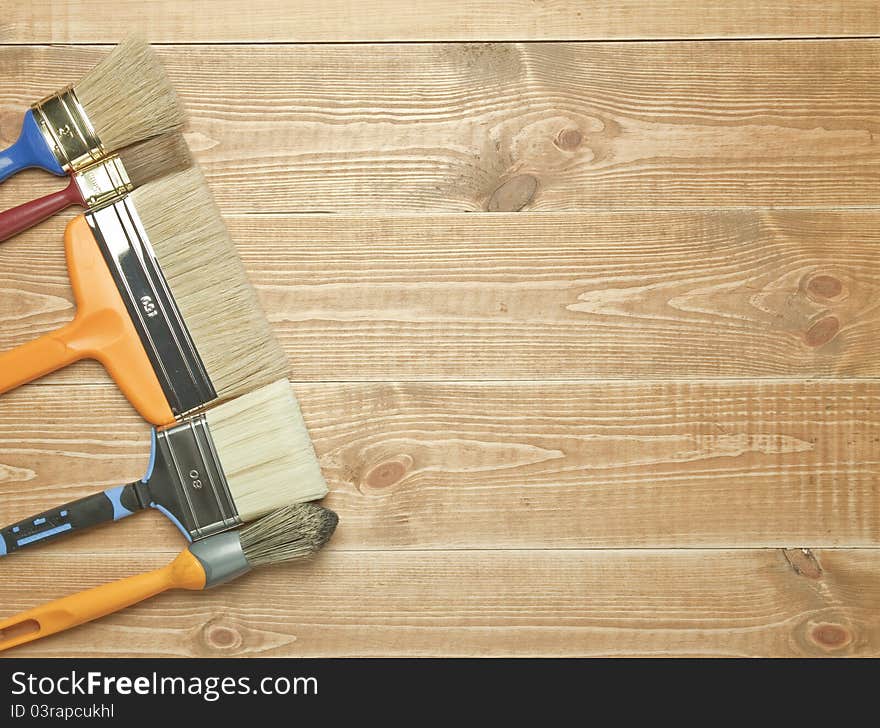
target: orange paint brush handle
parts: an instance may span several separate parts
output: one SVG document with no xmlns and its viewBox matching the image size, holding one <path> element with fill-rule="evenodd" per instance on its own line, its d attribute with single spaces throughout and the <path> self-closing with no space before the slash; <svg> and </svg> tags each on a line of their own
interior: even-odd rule
<svg viewBox="0 0 880 728">
<path fill-rule="evenodd" d="M 130 577 L 71 595 L 24 612 L 0 622 L 0 651 L 43 638 L 91 621 L 118 611 L 168 590 L 177 588 L 199 590 L 204 588 L 206 576 L 203 567 L 189 551 L 184 551 L 169 565 L 154 571 Z"/>
<path fill-rule="evenodd" d="M 65 234 L 66 253 L 71 282 L 77 306 L 77 315 L 71 323 L 15 350 L 0 354 L 0 394 L 82 359 L 93 358 L 102 363 L 138 411 L 151 423 L 158 426 L 172 424 L 175 418 L 152 364 L 143 346 L 115 282 L 84 216 L 80 215 L 69 222 Z"/>
<path fill-rule="evenodd" d="M 75 229 L 76 235 L 67 234 L 67 257 L 77 305 L 77 313 L 73 321 L 61 328 L 13 350 L 0 354 L 0 394 L 85 358 L 97 358 L 122 336 L 127 315 L 94 239 L 81 216 L 68 224 L 68 230 Z M 115 294 L 120 306 L 115 310 L 105 305 L 99 294 L 109 297 Z"/>
<path fill-rule="evenodd" d="M 81 323 L 75 319 L 71 324 L 10 351 L 0 354 L 0 393 L 6 392 L 64 367 L 87 356 L 75 343 Z"/>
</svg>

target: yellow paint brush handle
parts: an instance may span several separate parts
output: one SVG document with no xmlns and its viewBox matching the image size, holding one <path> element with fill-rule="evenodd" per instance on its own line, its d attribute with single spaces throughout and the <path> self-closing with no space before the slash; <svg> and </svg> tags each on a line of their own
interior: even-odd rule
<svg viewBox="0 0 880 728">
<path fill-rule="evenodd" d="M 183 552 L 170 564 L 154 571 L 130 577 L 71 595 L 32 609 L 0 622 L 0 651 L 43 638 L 113 613 L 167 590 L 177 588 L 199 590 L 205 588 L 206 574 L 200 562 L 188 550 Z"/>
</svg>

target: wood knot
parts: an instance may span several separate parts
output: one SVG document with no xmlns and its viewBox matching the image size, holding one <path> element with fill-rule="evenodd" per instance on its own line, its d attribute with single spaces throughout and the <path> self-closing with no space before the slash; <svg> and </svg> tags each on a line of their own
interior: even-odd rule
<svg viewBox="0 0 880 728">
<path fill-rule="evenodd" d="M 217 652 L 224 652 L 238 649 L 243 644 L 243 638 L 240 632 L 235 627 L 216 622 L 212 622 L 205 625 L 203 632 L 203 641 L 205 645 L 209 650 Z"/>
<path fill-rule="evenodd" d="M 796 574 L 812 579 L 816 579 L 820 578 L 823 572 L 818 561 L 810 549 L 783 549 L 783 553 L 790 566 Z"/>
<path fill-rule="evenodd" d="M 578 148 L 581 144 L 583 140 L 583 136 L 580 130 L 575 128 L 567 128 L 560 131 L 557 135 L 554 141 L 555 146 L 560 149 L 566 151 L 572 151 Z"/>
<path fill-rule="evenodd" d="M 810 632 L 810 637 L 817 645 L 826 649 L 839 649 L 846 646 L 852 642 L 852 635 L 848 629 L 839 625 L 825 623 L 814 626 Z"/>
<path fill-rule="evenodd" d="M 363 483 L 370 490 L 383 490 L 391 487 L 400 482 L 411 469 L 413 465 L 413 458 L 406 454 L 400 454 L 371 468 L 364 478 Z"/>
<path fill-rule="evenodd" d="M 826 316 L 812 325 L 804 335 L 804 340 L 808 346 L 816 348 L 826 344 L 833 339 L 840 329 L 840 323 L 836 316 Z"/>
<path fill-rule="evenodd" d="M 532 200 L 537 190 L 538 184 L 537 178 L 529 174 L 520 174 L 511 178 L 499 186 L 490 197 L 487 208 L 489 212 L 517 212 Z"/>
<path fill-rule="evenodd" d="M 830 275 L 822 274 L 814 276 L 810 279 L 807 285 L 807 289 L 808 293 L 815 297 L 825 299 L 834 299 L 841 295 L 843 291 L 843 283 L 837 278 Z"/>
</svg>

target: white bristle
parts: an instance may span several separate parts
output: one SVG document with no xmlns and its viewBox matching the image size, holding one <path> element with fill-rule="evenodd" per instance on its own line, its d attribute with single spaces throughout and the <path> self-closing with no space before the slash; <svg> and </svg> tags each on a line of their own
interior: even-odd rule
<svg viewBox="0 0 880 728">
<path fill-rule="evenodd" d="M 240 544 L 247 560 L 252 567 L 293 560 L 307 558 L 315 553 L 326 544 L 334 532 L 338 523 L 338 516 L 332 511 L 312 503 L 303 503 L 278 510 L 268 515 L 251 525 L 245 527 L 239 532 Z"/>
<path fill-rule="evenodd" d="M 220 400 L 234 397 L 287 376 L 287 360 L 272 332 L 202 174 L 195 166 L 188 170 L 167 176 L 136 189 L 130 195 L 188 330 Z"/>
<path fill-rule="evenodd" d="M 128 145 L 181 127 L 184 120 L 183 112 L 162 64 L 144 37 L 135 34 L 127 38 L 74 86 L 76 95 L 104 148 L 108 151 L 114 151 Z"/>
<path fill-rule="evenodd" d="M 236 507 L 243 520 L 248 521 L 274 510 L 294 503 L 319 499 L 327 494 L 327 487 L 297 401 L 287 380 L 282 380 L 220 405 L 206 412 L 208 426 Z"/>
</svg>

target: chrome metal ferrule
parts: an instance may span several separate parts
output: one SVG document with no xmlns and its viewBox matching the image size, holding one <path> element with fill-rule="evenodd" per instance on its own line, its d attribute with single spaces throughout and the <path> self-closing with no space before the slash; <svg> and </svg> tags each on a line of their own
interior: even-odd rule
<svg viewBox="0 0 880 728">
<path fill-rule="evenodd" d="M 120 158 L 115 154 L 100 162 L 84 168 L 74 174 L 74 180 L 87 208 L 94 208 L 120 200 L 127 194 L 132 191 L 134 187 Z"/>
<path fill-rule="evenodd" d="M 103 159 L 107 154 L 83 108 L 80 104 L 71 85 L 38 101 L 31 106 L 35 120 L 48 146 L 63 169 L 68 172 L 79 170 Z"/>
<path fill-rule="evenodd" d="M 232 580 L 252 569 L 241 547 L 239 532 L 231 531 L 226 533 L 219 534 L 192 544 L 189 548 L 190 552 L 197 558 L 205 570 L 206 578 L 205 588 L 211 588 Z"/>
<path fill-rule="evenodd" d="M 120 201 L 86 212 L 85 217 L 115 281 L 173 413 L 177 418 L 202 407 L 217 398 L 217 393 L 209 377 L 164 276 L 142 224 L 129 197 Z"/>
<path fill-rule="evenodd" d="M 147 481 L 134 485 L 138 498 L 144 505 L 159 509 L 177 521 L 178 526 L 194 541 L 234 528 L 242 523 L 227 482 L 204 415 L 199 415 L 174 426 L 156 433 L 155 462 Z"/>
</svg>

